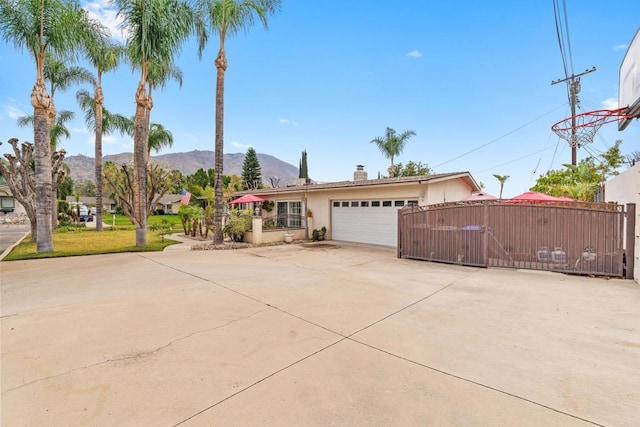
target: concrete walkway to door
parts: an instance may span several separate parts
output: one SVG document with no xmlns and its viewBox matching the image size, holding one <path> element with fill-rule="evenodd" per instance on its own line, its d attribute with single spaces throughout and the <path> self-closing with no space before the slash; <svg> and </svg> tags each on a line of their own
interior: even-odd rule
<svg viewBox="0 0 640 427">
<path fill-rule="evenodd" d="M 640 287 L 633 281 L 595 279 L 548 273 L 460 267 L 397 259 L 393 249 L 328 242 L 222 251 L 176 251 L 1 262 L 1 425 L 28 425 L 242 425 L 347 425 L 480 425 L 500 426 L 635 425 L 640 415 Z"/>
</svg>

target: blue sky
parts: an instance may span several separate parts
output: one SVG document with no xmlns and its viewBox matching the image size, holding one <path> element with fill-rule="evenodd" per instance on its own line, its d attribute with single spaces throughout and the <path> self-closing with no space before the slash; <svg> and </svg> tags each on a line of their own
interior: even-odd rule
<svg viewBox="0 0 640 427">
<path fill-rule="evenodd" d="M 228 69 L 226 74 L 225 153 L 245 152 L 249 146 L 297 166 L 302 150 L 307 150 L 310 177 L 321 182 L 351 180 L 357 163 L 365 165 L 371 179 L 385 173 L 389 163 L 370 141 L 384 134 L 386 127 L 417 132 L 396 162 L 420 161 L 434 168 L 437 173 L 469 171 L 488 193 L 499 194 L 499 184 L 492 174 L 509 175 L 503 195 L 507 198 L 527 190 L 539 175 L 571 161 L 570 148 L 549 129 L 553 123 L 570 115 L 566 86 L 550 82 L 564 76 L 551 1 L 463 0 L 457 2 L 365 0 L 283 0 L 281 12 L 271 18 L 268 32 L 258 26 L 227 40 Z M 615 5 L 593 0 L 566 0 L 574 73 L 596 66 L 597 71 L 582 78 L 580 112 L 617 106 L 619 68 L 627 48 L 639 26 L 640 4 L 637 0 L 618 0 Z M 155 93 L 151 119 L 172 131 L 175 143 L 166 153 L 214 149 L 215 54 L 219 45 L 213 37 L 200 62 L 194 41 L 187 42 L 177 62 L 184 72 L 183 86 L 171 82 L 164 91 Z M 13 137 L 33 141 L 32 131 L 15 126 L 16 116 L 33 113 L 28 99 L 35 80 L 35 68 L 28 54 L 0 41 L 0 142 Z M 105 105 L 110 111 L 133 116 L 137 77 L 126 64 L 118 71 L 104 76 Z M 56 95 L 56 108 L 77 111 L 70 138 L 60 144 L 70 154 L 94 155 L 93 138 L 86 129 L 75 99 L 76 88 Z M 637 120 L 622 133 L 614 123 L 602 128 L 590 146 L 578 151 L 579 158 L 604 151 L 621 138 L 623 153 L 640 150 L 640 125 Z M 132 151 L 132 140 L 111 134 L 105 141 L 104 154 Z M 114 14 L 106 0 L 82 3 L 113 27 Z M 0 153 L 9 152 L 8 145 L 1 146 Z"/>
</svg>

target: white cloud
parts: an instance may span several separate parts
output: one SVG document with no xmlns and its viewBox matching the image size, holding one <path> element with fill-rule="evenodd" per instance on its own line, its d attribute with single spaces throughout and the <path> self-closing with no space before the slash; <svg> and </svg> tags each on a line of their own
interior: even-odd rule
<svg viewBox="0 0 640 427">
<path fill-rule="evenodd" d="M 103 135 L 102 142 L 107 145 L 114 145 L 121 141 L 122 141 L 122 139 L 111 135 Z M 124 142 L 123 141 L 122 145 L 130 145 L 130 143 Z"/>
<path fill-rule="evenodd" d="M 83 8 L 88 11 L 90 17 L 98 20 L 108 28 L 113 38 L 119 41 L 124 41 L 124 33 L 120 28 L 123 19 L 117 17 L 117 10 L 113 5 L 111 0 L 89 0 L 84 2 L 83 3 Z"/>
<path fill-rule="evenodd" d="M 602 103 L 605 109 L 615 109 L 619 108 L 618 103 L 618 99 L 616 98 L 608 98 L 602 101 Z"/>
<path fill-rule="evenodd" d="M 280 124 L 289 124 L 296 127 L 298 126 L 298 123 L 294 121 L 284 118 L 280 118 L 279 120 Z"/>
<path fill-rule="evenodd" d="M 412 57 L 417 58 L 422 56 L 422 53 L 420 51 L 416 50 L 407 53 L 407 57 L 408 56 Z"/>
<path fill-rule="evenodd" d="M 252 147 L 251 145 L 243 144 L 237 141 L 233 141 L 232 140 L 231 145 L 238 148 L 247 149 Z"/>
<path fill-rule="evenodd" d="M 27 114 L 16 107 L 10 104 L 7 108 L 7 114 L 9 118 L 15 120 L 19 118 L 27 115 Z"/>
<path fill-rule="evenodd" d="M 627 50 L 629 46 L 628 44 L 621 44 L 613 46 L 613 51 L 616 51 Z"/>
</svg>

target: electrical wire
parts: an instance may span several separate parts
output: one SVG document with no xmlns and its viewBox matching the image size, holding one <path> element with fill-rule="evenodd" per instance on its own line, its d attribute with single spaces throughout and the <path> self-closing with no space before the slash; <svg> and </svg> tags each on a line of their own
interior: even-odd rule
<svg viewBox="0 0 640 427">
<path fill-rule="evenodd" d="M 496 165 L 493 166 L 489 168 L 475 172 L 476 173 L 480 174 L 488 171 L 493 170 L 502 166 L 510 164 L 518 161 L 535 155 L 550 149 L 552 147 L 546 147 L 544 148 L 536 151 L 506 162 Z"/>
<path fill-rule="evenodd" d="M 570 103 L 571 101 L 571 86 L 573 79 L 569 80 L 569 76 L 573 76 L 574 73 L 571 46 L 569 33 L 568 16 L 566 2 L 566 0 L 562 0 L 562 11 L 560 10 L 560 6 L 557 0 L 553 0 L 554 17 L 557 37 L 566 81 L 567 81 L 567 97 Z"/>
<path fill-rule="evenodd" d="M 569 74 L 565 54 L 562 31 L 560 20 L 560 16 L 559 7 L 557 1 L 553 0 L 554 15 L 557 39 L 561 55 L 564 72 L 565 78 L 568 78 Z"/>
<path fill-rule="evenodd" d="M 547 116 L 566 105 L 564 102 L 563 104 L 553 109 L 548 112 L 543 114 L 520 126 L 488 142 L 455 157 L 432 167 L 435 169 L 436 168 L 452 162 L 468 155 L 479 150 L 488 146 L 498 141 L 507 137 L 533 123 Z"/>
<path fill-rule="evenodd" d="M 566 0 L 563 0 L 564 18 L 565 25 L 566 43 L 567 45 L 569 62 L 570 66 L 570 70 L 571 74 L 574 74 L 574 70 L 572 56 L 571 41 L 570 43 L 569 29 L 568 16 L 566 4 Z"/>
</svg>

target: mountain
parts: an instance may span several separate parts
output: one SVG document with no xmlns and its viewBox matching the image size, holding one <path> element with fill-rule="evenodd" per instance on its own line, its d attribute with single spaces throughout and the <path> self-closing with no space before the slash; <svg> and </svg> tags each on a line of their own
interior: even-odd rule
<svg viewBox="0 0 640 427">
<path fill-rule="evenodd" d="M 152 163 L 160 163 L 168 169 L 178 170 L 185 175 L 193 174 L 200 168 L 205 169 L 214 168 L 214 151 L 196 151 L 165 154 L 151 157 Z M 271 177 L 279 178 L 279 186 L 285 186 L 292 183 L 297 178 L 299 173 L 298 168 L 273 156 L 266 154 L 257 153 L 261 169 L 263 183 L 269 187 Z M 70 176 L 76 181 L 90 180 L 95 181 L 95 167 L 94 158 L 82 155 L 68 156 L 65 161 L 70 170 Z M 223 160 L 224 174 L 229 175 L 233 174 L 241 176 L 245 154 L 239 153 L 224 154 Z M 117 164 L 133 162 L 133 153 L 123 153 L 104 156 L 104 162 L 112 162 Z"/>
</svg>

